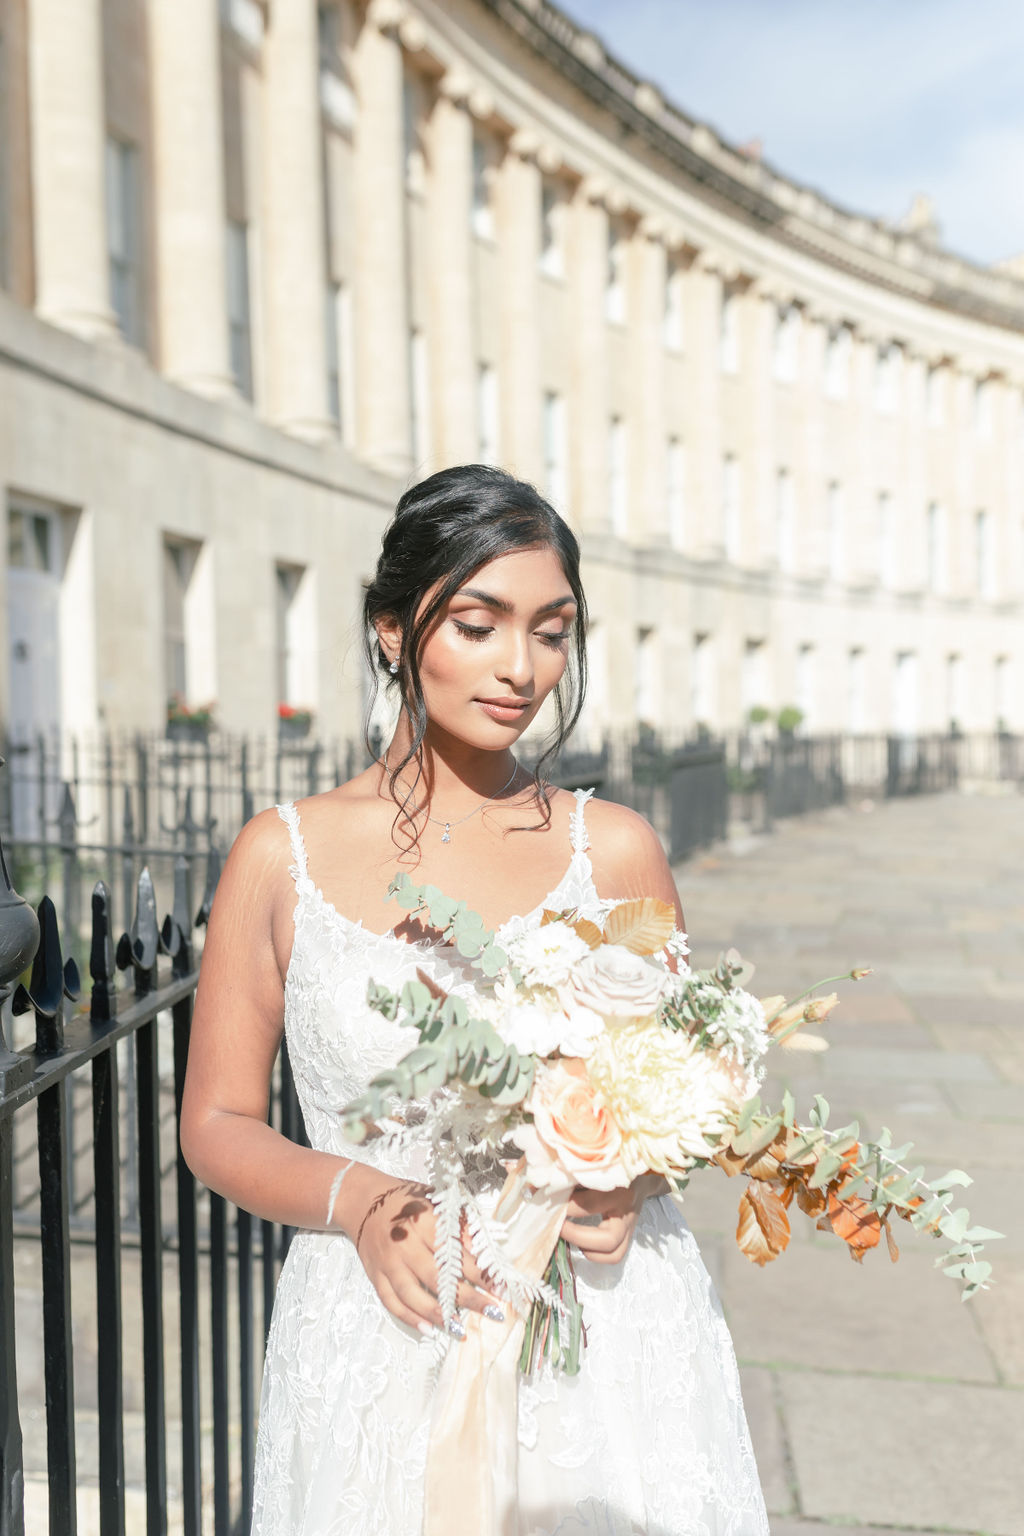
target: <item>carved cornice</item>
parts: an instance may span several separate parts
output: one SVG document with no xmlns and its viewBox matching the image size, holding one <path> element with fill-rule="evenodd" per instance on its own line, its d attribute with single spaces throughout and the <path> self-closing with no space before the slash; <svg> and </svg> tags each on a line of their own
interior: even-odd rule
<svg viewBox="0 0 1024 1536">
<path fill-rule="evenodd" d="M 529 47 L 592 102 L 615 116 L 623 128 L 651 146 L 679 175 L 700 187 L 703 196 L 782 243 L 868 282 L 924 303 L 1017 332 L 1024 332 L 1024 281 L 1006 271 L 980 267 L 912 235 L 846 210 L 779 174 L 768 163 L 742 152 L 664 98 L 651 83 L 640 79 L 609 55 L 599 39 L 578 26 L 548 0 L 478 0 Z"/>
</svg>

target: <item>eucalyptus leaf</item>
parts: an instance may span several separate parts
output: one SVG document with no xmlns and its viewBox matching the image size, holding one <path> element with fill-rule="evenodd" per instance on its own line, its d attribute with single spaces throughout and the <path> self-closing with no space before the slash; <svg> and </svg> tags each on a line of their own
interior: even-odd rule
<svg viewBox="0 0 1024 1536">
<path fill-rule="evenodd" d="M 783 1094 L 782 1103 L 782 1112 L 783 1124 L 788 1128 L 792 1128 L 794 1123 L 795 1109 L 795 1101 L 790 1090 L 786 1089 Z"/>
<path fill-rule="evenodd" d="M 952 1241 L 959 1241 L 963 1239 L 969 1223 L 969 1214 L 966 1209 L 960 1208 L 944 1215 L 939 1224 L 939 1229 L 944 1236 Z"/>
<path fill-rule="evenodd" d="M 829 1102 L 820 1094 L 816 1094 L 813 1107 L 810 1113 L 813 1120 L 822 1128 L 827 1124 L 830 1112 Z"/>
<path fill-rule="evenodd" d="M 944 1175 L 929 1182 L 926 1187 L 934 1191 L 946 1191 L 954 1187 L 969 1187 L 974 1181 L 968 1174 L 959 1169 L 953 1169 Z"/>
<path fill-rule="evenodd" d="M 807 1181 L 809 1187 L 817 1189 L 822 1187 L 833 1179 L 841 1167 L 842 1159 L 830 1151 L 824 1151 L 818 1159 L 816 1167 Z"/>
<path fill-rule="evenodd" d="M 430 989 L 422 982 L 417 980 L 405 983 L 400 994 L 401 1004 L 409 1013 L 415 1016 L 421 1016 L 427 1012 L 436 1000 Z"/>
<path fill-rule="evenodd" d="M 736 1131 L 742 1133 L 749 1127 L 754 1117 L 760 1111 L 760 1096 L 755 1094 L 744 1103 L 736 1122 Z"/>
<path fill-rule="evenodd" d="M 379 985 L 371 980 L 368 984 L 367 993 L 367 1003 L 370 1008 L 392 1021 L 396 1018 L 399 1006 L 398 997 L 389 988 Z"/>
<path fill-rule="evenodd" d="M 745 1151 L 746 1155 L 751 1156 L 763 1151 L 772 1143 L 777 1135 L 782 1124 L 782 1118 L 779 1114 L 771 1118 L 763 1127 L 756 1128 L 752 1125 L 744 1135 L 744 1140 L 750 1143 L 741 1148 L 733 1141 L 733 1149 L 738 1152 Z"/>
<path fill-rule="evenodd" d="M 496 976 L 506 963 L 506 955 L 495 944 L 491 943 L 481 952 L 478 958 L 478 964 L 483 973 L 489 977 Z"/>
</svg>

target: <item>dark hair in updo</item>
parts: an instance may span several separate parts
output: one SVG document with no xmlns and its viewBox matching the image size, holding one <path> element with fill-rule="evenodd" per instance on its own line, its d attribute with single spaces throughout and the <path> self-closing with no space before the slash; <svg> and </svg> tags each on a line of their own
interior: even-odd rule
<svg viewBox="0 0 1024 1536">
<path fill-rule="evenodd" d="M 422 773 L 420 752 L 428 720 L 419 667 L 421 646 L 445 605 L 478 569 L 496 558 L 518 551 L 548 547 L 557 555 L 577 605 L 568 666 L 554 692 L 556 724 L 534 765 L 534 791 L 547 825 L 551 808 L 542 775 L 561 750 L 580 715 L 586 686 L 586 604 L 579 573 L 580 550 L 573 532 L 534 486 L 496 468 L 472 463 L 440 470 L 404 493 L 385 532 L 374 577 L 366 587 L 363 607 L 365 648 L 373 682 L 370 709 L 383 677 L 385 686 L 399 685 L 403 709 L 413 729 L 410 750 L 401 761 L 388 763 L 390 793 L 398 808 L 397 822 L 404 817 Z M 403 639 L 399 674 L 390 676 L 389 662 L 378 641 L 374 622 L 391 617 L 401 625 Z M 415 758 L 416 772 L 412 789 L 401 799 L 395 788 L 400 775 Z M 430 601 L 418 612 L 427 593 L 436 587 Z"/>
</svg>

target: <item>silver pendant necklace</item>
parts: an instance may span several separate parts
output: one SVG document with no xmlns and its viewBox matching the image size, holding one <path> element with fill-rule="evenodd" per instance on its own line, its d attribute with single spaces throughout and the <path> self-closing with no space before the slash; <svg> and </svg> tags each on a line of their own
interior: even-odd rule
<svg viewBox="0 0 1024 1536">
<path fill-rule="evenodd" d="M 492 796 L 482 802 L 465 816 L 453 822 L 436 818 L 427 814 L 427 820 L 435 825 L 443 826 L 443 832 L 440 840 L 442 844 L 450 844 L 452 840 L 451 835 L 452 828 L 462 825 L 498 799 L 505 793 L 512 784 L 518 774 L 520 766 L 516 760 L 511 775 L 504 785 Z M 386 772 L 388 769 L 386 752 L 383 758 L 383 765 Z"/>
</svg>

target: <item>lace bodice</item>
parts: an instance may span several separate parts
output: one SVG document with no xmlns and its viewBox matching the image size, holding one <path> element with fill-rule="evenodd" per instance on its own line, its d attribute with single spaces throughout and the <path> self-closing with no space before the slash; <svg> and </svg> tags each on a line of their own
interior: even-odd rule
<svg viewBox="0 0 1024 1536">
<path fill-rule="evenodd" d="M 368 1161 L 393 1173 L 414 1174 L 408 1164 L 396 1168 L 393 1159 L 372 1144 L 356 1149 L 340 1137 L 338 1110 L 362 1091 L 371 1076 L 395 1064 L 416 1042 L 400 1023 L 389 1021 L 366 1004 L 367 984 L 371 979 L 396 991 L 421 968 L 446 991 L 471 998 L 477 973 L 449 945 L 430 939 L 409 943 L 390 930 L 382 935 L 343 915 L 323 894 L 310 877 L 296 805 L 287 802 L 277 808 L 289 831 L 297 899 L 294 916 L 295 936 L 285 984 L 285 1032 L 296 1086 L 310 1142 L 316 1149 Z M 570 824 L 570 858 L 561 880 L 530 913 L 514 916 L 498 930 L 498 937 L 511 938 L 535 922 L 544 908 L 577 908 L 582 915 L 601 921 L 613 903 L 601 900 L 594 887 L 584 810 L 593 790 L 578 790 Z"/>
<path fill-rule="evenodd" d="M 647 1200 L 626 1259 L 611 1267 L 575 1260 L 589 1341 L 580 1375 L 570 1378 L 544 1371 L 520 1386 L 518 1402 L 518 1521 L 508 1536 L 769 1536 L 729 1336 L 697 1247 L 674 1205 L 666 1198 Z M 437 1344 L 396 1321 L 382 1304 L 347 1236 L 329 1231 L 297 1233 L 280 1277 L 265 1359 L 256 1463 L 252 1536 L 419 1536 Z M 447 990 L 469 995 L 475 975 L 447 945 L 372 932 L 339 912 L 312 882 L 295 805 L 277 808 L 289 829 L 296 889 L 295 934 L 285 985 L 285 1027 L 291 1063 L 310 1141 L 320 1150 L 363 1159 L 400 1176 L 422 1177 L 407 1151 L 399 1168 L 378 1142 L 355 1148 L 340 1137 L 338 1110 L 410 1049 L 415 1037 L 366 1006 L 369 979 L 398 988 L 421 968 Z M 502 925 L 498 936 L 508 938 L 538 921 L 543 907 L 575 908 L 600 922 L 610 907 L 595 891 L 584 814 L 591 791 L 577 791 L 566 873 L 537 908 Z"/>
</svg>

